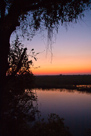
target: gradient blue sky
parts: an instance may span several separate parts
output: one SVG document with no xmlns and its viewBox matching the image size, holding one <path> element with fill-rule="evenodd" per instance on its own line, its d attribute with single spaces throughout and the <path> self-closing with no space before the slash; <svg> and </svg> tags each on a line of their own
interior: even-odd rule
<svg viewBox="0 0 91 136">
<path fill-rule="evenodd" d="M 48 47 L 47 36 L 47 32 L 46 30 L 41 32 L 39 30 L 36 34 L 31 41 L 24 40 L 23 42 L 24 44 L 28 49 L 28 54 L 32 48 L 34 48 L 36 53 L 38 52 L 42 52 L 38 55 L 37 56 L 38 60 L 36 61 L 34 61 L 34 67 L 31 68 L 31 69 L 34 74 L 41 75 L 61 74 L 91 74 L 91 11 L 85 11 L 85 17 L 82 19 L 80 19 L 76 22 L 78 23 L 69 23 L 66 29 L 65 25 L 59 27 L 58 33 L 54 32 L 54 35 L 52 39 L 53 45 L 52 43 L 52 48 L 47 49 Z M 51 53 L 52 50 L 52 55 Z M 38 67 L 40 68 L 35 68 Z"/>
</svg>

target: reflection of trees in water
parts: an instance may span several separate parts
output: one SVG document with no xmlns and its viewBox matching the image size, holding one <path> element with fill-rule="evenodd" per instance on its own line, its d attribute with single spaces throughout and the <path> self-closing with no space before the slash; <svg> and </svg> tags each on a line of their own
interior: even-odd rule
<svg viewBox="0 0 91 136">
<path fill-rule="evenodd" d="M 71 136 L 71 135 L 68 128 L 64 126 L 64 124 L 63 119 L 59 118 L 59 116 L 55 114 L 50 114 L 50 116 L 48 118 L 48 122 L 45 122 L 43 119 L 36 122 L 36 117 L 38 117 L 40 115 L 38 110 L 37 97 L 36 91 L 29 89 L 25 89 L 25 91 L 19 94 L 20 93 L 16 94 L 13 93 L 15 92 L 9 91 L 8 95 L 10 99 L 9 103 L 6 103 L 9 105 L 7 110 L 4 113 L 4 125 L 2 131 L 3 131 L 3 135 L 2 136 L 8 135 L 11 136 L 31 136 L 29 135 L 36 136 L 47 136 L 60 136 L 58 135 L 65 136 Z M 59 91 L 67 91 L 67 89 L 56 89 Z M 75 92 L 77 90 L 70 90 L 71 92 Z M 52 90 L 55 91 L 55 89 Z M 35 124 L 33 122 L 34 120 Z M 49 90 L 50 92 L 50 89 Z"/>
<path fill-rule="evenodd" d="M 88 88 L 81 86 L 79 87 L 74 88 L 76 89 L 60 89 L 60 92 L 70 92 L 74 93 L 77 92 L 82 93 L 86 93 L 91 94 L 91 87 L 86 87 Z"/>
<path fill-rule="evenodd" d="M 19 136 L 28 129 L 29 125 L 28 127 L 28 122 L 30 122 L 30 126 L 32 122 L 35 121 L 37 115 L 39 111 L 38 110 L 37 98 L 36 94 L 31 91 L 31 90 L 16 94 L 15 95 L 14 91 L 11 90 L 6 92 L 9 92 L 6 94 L 4 98 L 6 103 L 7 100 L 7 107 L 5 102 L 5 104 L 3 116 L 3 121 L 4 119 L 2 126 L 2 136 L 16 136 L 20 135 Z"/>
<path fill-rule="evenodd" d="M 12 115 L 12 112 L 15 118 L 20 118 L 21 115 L 24 119 L 25 121 L 27 119 L 32 121 L 35 120 L 35 115 L 38 110 L 37 102 L 37 98 L 35 94 L 30 90 L 29 92 L 24 92 L 24 93 L 20 95 L 14 96 L 14 98 L 10 104 L 8 105 L 10 105 L 11 113 Z"/>
<path fill-rule="evenodd" d="M 91 85 L 83 85 L 85 86 L 81 85 L 83 86 L 76 86 L 72 85 L 68 86 L 70 85 L 66 86 L 68 85 L 60 87 L 55 88 L 53 87 L 54 88 L 47 87 L 41 88 L 43 87 L 39 88 L 38 89 L 38 90 L 45 91 L 54 91 L 58 92 L 56 91 L 61 92 L 72 92 L 75 93 L 73 92 L 86 93 L 91 94 L 91 86 L 90 88 Z"/>
<path fill-rule="evenodd" d="M 32 136 L 71 136 L 73 135 L 69 132 L 69 128 L 67 126 L 66 128 L 63 121 L 65 120 L 62 118 L 61 118 L 57 115 L 53 113 L 52 113 L 50 114 L 49 114 L 47 119 L 48 119 L 46 123 L 43 118 L 42 120 L 36 122 L 32 128 L 31 131 Z"/>
<path fill-rule="evenodd" d="M 64 124 L 63 119 L 58 116 L 59 115 L 54 114 L 50 114 L 48 117 L 48 122 L 45 122 L 44 119 L 40 119 L 40 117 L 38 121 L 38 117 L 41 116 L 40 112 L 38 111 L 37 96 L 36 92 L 32 91 L 29 89 L 25 89 L 25 92 L 21 93 L 23 94 L 18 94 L 16 95 L 12 93 L 12 89 L 8 94 L 8 98 L 10 98 L 10 102 L 9 99 L 7 104 L 8 110 L 7 108 L 5 112 L 4 110 L 4 117 L 3 115 L 4 121 L 2 129 L 2 136 L 31 136 L 29 135 L 36 136 L 60 136 L 58 135 L 65 136 L 73 136 L 70 133 L 68 128 L 64 126 Z M 36 122 L 36 118 L 37 116 L 37 120 Z"/>
<path fill-rule="evenodd" d="M 30 134 L 33 136 L 44 136 L 48 134 L 55 136 L 57 136 L 53 134 L 61 135 L 65 136 L 67 133 L 67 136 L 70 136 L 70 134 L 68 130 L 64 127 L 64 123 L 58 116 L 54 115 L 52 117 L 52 122 L 49 121 L 49 122 L 48 123 L 41 120 L 40 121 L 36 123 L 36 117 L 38 120 L 39 115 L 41 115 L 39 111 L 38 112 L 37 96 L 36 91 L 32 90 L 31 89 L 30 79 L 32 83 L 34 77 L 32 76 L 34 75 L 23 75 L 17 76 L 8 81 L 8 87 L 6 87 L 6 94 L 4 95 L 4 99 L 7 104 L 5 102 L 5 108 L 3 119 L 4 121 L 2 125 L 2 136 L 23 136 L 30 136 Z M 59 91 L 67 91 L 74 92 L 78 90 L 66 89 L 56 89 Z M 54 117 L 57 118 L 56 123 L 54 123 Z M 59 134 L 58 132 L 58 127 L 60 130 Z M 30 89 L 24 89 L 26 88 L 30 88 Z M 50 120 L 51 116 L 50 116 L 49 120 Z M 55 92 L 55 89 L 51 89 L 54 90 Z M 35 124 L 33 123 L 34 120 Z M 46 88 L 45 90 L 47 90 Z M 34 124 L 34 126 L 32 125 Z M 50 92 L 50 89 L 49 90 Z M 53 125 L 54 124 L 56 125 Z"/>
</svg>

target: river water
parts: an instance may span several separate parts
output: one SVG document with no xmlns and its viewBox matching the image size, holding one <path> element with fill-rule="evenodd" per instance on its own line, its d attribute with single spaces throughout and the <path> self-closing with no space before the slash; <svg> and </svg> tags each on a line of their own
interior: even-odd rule
<svg viewBox="0 0 91 136">
<path fill-rule="evenodd" d="M 91 130 L 91 93 L 77 91 L 77 90 L 59 89 L 35 89 L 32 91 L 36 92 L 36 93 L 38 97 L 38 107 L 41 113 L 42 117 L 46 120 L 48 116 L 48 114 L 53 113 L 54 113 L 60 116 L 60 117 L 65 119 L 64 122 L 65 126 L 68 126 L 70 131 L 73 135 L 74 136 L 85 136 L 86 131 L 88 131 L 89 127 Z"/>
</svg>

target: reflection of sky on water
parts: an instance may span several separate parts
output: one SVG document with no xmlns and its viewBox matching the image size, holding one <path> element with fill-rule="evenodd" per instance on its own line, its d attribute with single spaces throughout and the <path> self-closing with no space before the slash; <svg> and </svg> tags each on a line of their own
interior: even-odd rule
<svg viewBox="0 0 91 136">
<path fill-rule="evenodd" d="M 44 92 L 41 88 L 40 90 L 36 89 L 36 92 L 38 96 L 38 103 L 39 109 L 41 112 L 42 116 L 46 118 L 48 114 L 52 113 L 56 113 L 57 114 L 61 117 L 65 119 L 65 125 L 69 126 L 71 131 L 76 135 L 74 136 L 84 136 L 83 133 L 87 128 L 91 127 L 91 94 L 81 93 L 75 90 L 72 92 L 68 92 L 66 89 L 63 91 L 59 89 L 49 90 L 44 90 Z M 81 135 L 80 133 L 81 130 Z"/>
<path fill-rule="evenodd" d="M 76 85 L 76 87 L 80 87 L 87 88 L 91 88 L 91 85 Z"/>
</svg>

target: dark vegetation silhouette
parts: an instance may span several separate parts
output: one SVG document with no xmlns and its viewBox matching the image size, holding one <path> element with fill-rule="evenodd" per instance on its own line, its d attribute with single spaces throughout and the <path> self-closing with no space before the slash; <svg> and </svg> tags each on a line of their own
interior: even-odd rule
<svg viewBox="0 0 91 136">
<path fill-rule="evenodd" d="M 8 69 L 12 69 L 12 72 L 8 71 L 8 74 L 13 76 L 12 77 L 16 76 L 17 72 L 21 72 L 18 70 L 20 70 L 22 66 L 22 61 L 25 55 L 25 59 L 27 58 L 26 53 L 26 47 L 25 49 L 23 48 L 22 50 L 21 57 L 17 64 L 17 68 L 12 62 L 16 63 L 13 58 L 13 61 L 10 60 L 10 64 L 8 64 L 8 56 L 10 52 L 10 37 L 13 32 L 17 29 L 22 31 L 22 36 L 24 36 L 28 38 L 26 39 L 31 39 L 34 35 L 36 31 L 42 28 L 47 29 L 48 31 L 48 38 L 51 40 L 53 32 L 54 29 L 58 30 L 58 25 L 70 22 L 76 22 L 79 18 L 83 17 L 83 12 L 91 6 L 91 4 L 90 0 L 64 0 L 66 1 L 60 0 L 49 0 L 51 1 L 45 0 L 0 0 L 0 118 L 1 124 L 0 124 L 2 128 L 0 132 L 2 131 L 2 136 L 8 135 L 10 136 L 15 135 L 19 135 L 20 130 L 21 128 L 21 124 L 23 125 L 24 121 L 20 119 L 26 114 L 20 112 L 21 107 L 19 104 L 17 108 L 17 104 L 22 98 L 18 99 L 18 94 L 20 97 L 19 91 L 16 95 L 16 91 L 11 91 L 13 90 L 17 90 L 17 86 L 18 86 L 19 89 L 23 90 L 21 96 L 24 92 L 24 87 L 20 88 L 25 84 L 18 84 L 22 78 L 24 78 L 25 75 L 21 73 L 21 78 L 12 79 L 12 84 L 13 86 L 11 88 L 6 86 L 8 81 L 6 75 L 6 73 Z M 14 110 L 16 109 L 17 113 L 16 112 L 12 112 L 12 110 L 11 110 L 11 114 L 9 114 L 13 103 L 14 104 Z M 27 80 L 30 75 L 28 71 L 27 70 L 28 64 L 26 67 L 26 74 L 28 74 L 27 78 Z M 18 85 L 14 85 L 13 83 L 15 82 L 18 81 L 17 83 Z M 20 113 L 20 117 L 19 115 L 14 115 L 14 113 L 16 113 L 16 114 Z M 22 135 L 26 135 L 23 132 L 23 128 L 22 130 Z M 9 115 L 13 114 L 12 115 L 9 119 Z M 18 121 L 22 122 L 18 124 Z M 24 125 L 25 130 L 26 130 L 25 126 L 27 125 Z M 26 63 L 24 62 L 23 62 L 24 65 Z M 9 107 L 10 105 L 11 103 L 11 107 Z M 28 62 L 28 60 L 25 61 Z M 24 81 L 26 80 L 25 78 Z M 14 119 L 17 118 L 19 119 Z M 7 125 L 10 124 L 9 126 Z"/>
<path fill-rule="evenodd" d="M 6 87 L 4 94 L 5 94 L 3 98 L 5 101 L 3 105 L 4 110 L 3 111 L 3 123 L 1 124 L 2 126 L 0 132 L 1 135 L 2 133 L 2 136 L 21 136 L 19 135 L 26 136 L 32 135 L 33 136 L 38 135 L 36 136 L 49 135 L 57 136 L 59 135 L 66 136 L 64 135 L 71 136 L 71 133 L 70 133 L 68 128 L 64 126 L 63 118 L 62 120 L 58 115 L 55 114 L 51 114 L 48 118 L 48 122 L 43 121 L 43 119 L 41 120 L 39 116 L 40 116 L 40 113 L 38 109 L 37 98 L 36 93 L 32 92 L 31 88 L 35 87 L 34 84 L 34 77 L 31 71 L 31 67 L 33 64 L 33 60 L 29 60 L 26 50 L 20 42 L 18 37 L 16 34 L 16 39 L 12 44 L 10 47 L 10 52 L 8 56 L 8 68 L 6 73 L 7 75 L 7 83 L 5 89 Z M 31 59 L 37 60 L 37 58 L 36 58 L 39 53 L 35 53 L 34 49 L 31 49 L 31 55 L 30 53 Z M 38 120 L 40 121 L 35 122 L 33 126 L 32 124 L 35 120 L 36 121 L 36 117 L 40 119 Z"/>
<path fill-rule="evenodd" d="M 34 49 L 31 49 L 30 53 L 32 54 L 28 55 L 27 52 L 27 48 L 24 48 L 23 44 L 19 41 L 19 38 L 16 34 L 16 38 L 15 41 L 13 41 L 10 47 L 10 51 L 8 55 L 8 65 L 6 73 L 7 76 L 6 77 L 7 85 L 6 83 L 6 88 L 9 87 L 7 88 L 9 89 L 5 89 L 4 93 L 6 94 L 6 91 L 12 90 L 10 91 L 13 92 L 17 94 L 22 93 L 24 93 L 25 89 L 32 89 L 30 88 L 34 87 L 34 80 L 35 78 L 31 70 L 31 67 L 34 65 L 33 62 L 35 59 L 37 62 L 37 58 L 36 58 L 38 53 L 35 53 Z M 29 58 L 30 55 L 30 60 Z"/>
<path fill-rule="evenodd" d="M 69 22 L 76 22 L 79 17 L 81 18 L 83 15 L 83 11 L 89 8 L 91 4 L 90 0 L 67 0 L 66 1 L 60 0 L 49 0 L 51 1 L 45 0 L 37 0 L 33 1 L 25 0 L 1 0 L 0 3 L 0 42 L 1 46 L 0 55 L 0 72 L 1 84 L 2 86 L 5 81 L 6 72 L 8 65 L 8 60 L 7 62 L 9 52 L 10 42 L 9 43 L 11 34 L 15 31 L 15 30 L 17 26 L 20 26 L 20 30 L 21 28 L 23 33 L 22 35 L 27 34 L 28 37 L 30 35 L 29 30 L 33 32 L 32 33 L 37 30 L 43 26 L 47 29 L 48 29 L 48 37 L 51 38 L 51 33 L 52 33 L 54 28 L 58 29 L 58 25 Z M 3 94 L 2 91 L 1 94 Z M 27 19 L 28 16 L 28 21 Z"/>
<path fill-rule="evenodd" d="M 36 79 L 35 82 L 35 87 L 38 88 L 48 89 L 51 88 L 60 88 L 73 89 L 77 89 L 78 91 L 87 92 L 91 93 L 91 75 L 52 75 L 46 76 L 47 75 L 43 76 L 36 76 L 35 79 Z"/>
<path fill-rule="evenodd" d="M 16 83 L 14 88 L 14 86 L 12 87 L 15 89 L 17 85 L 17 88 L 19 88 L 19 86 L 22 86 L 23 91 L 25 88 L 29 88 L 29 89 L 34 86 L 33 85 L 34 75 L 32 73 L 31 68 L 33 65 L 33 59 L 36 59 L 37 60 L 35 56 L 36 56 L 36 52 L 34 55 L 34 49 L 31 49 L 31 59 L 29 59 L 29 57 L 27 53 L 27 48 L 24 48 L 23 44 L 21 44 L 20 40 L 19 42 L 19 38 L 16 34 L 16 40 L 14 41 L 13 42 L 10 47 L 10 51 L 8 55 L 8 65 L 6 73 L 7 77 L 6 80 L 7 78 L 7 83 L 11 85 L 9 86 L 12 86 L 12 84 Z"/>
<path fill-rule="evenodd" d="M 39 111 L 38 112 L 37 98 L 36 94 L 31 91 L 32 86 L 33 88 L 34 82 L 34 76 L 31 71 L 31 67 L 33 64 L 33 58 L 37 60 L 35 56 L 38 54 L 36 52 L 34 55 L 34 49 L 31 49 L 31 53 L 30 56 L 32 57 L 31 60 L 29 60 L 28 55 L 26 51 L 27 49 L 23 47 L 23 46 L 20 42 L 18 36 L 16 36 L 16 40 L 14 41 L 10 47 L 10 52 L 8 55 L 8 66 L 6 74 L 8 75 L 6 77 L 7 83 L 5 86 L 3 100 L 4 98 L 3 108 L 3 112 L 2 121 L 3 121 L 0 127 L 0 135 L 5 136 L 10 136 L 14 135 L 15 136 L 20 134 L 21 135 L 22 133 L 19 132 L 19 128 L 20 130 L 25 132 L 25 128 L 28 127 L 26 123 L 30 122 L 34 121 L 36 116 Z M 23 134 L 24 136 L 25 134 L 25 133 Z"/>
<path fill-rule="evenodd" d="M 19 38 L 17 34 L 16 37 L 15 41 L 13 41 L 10 47 L 10 51 L 8 55 L 8 65 L 6 73 L 9 77 L 9 75 L 14 76 L 24 74 L 28 73 L 26 72 L 32 73 L 31 71 L 31 67 L 33 66 L 33 62 L 32 58 L 33 59 L 37 61 L 37 58 L 36 57 L 38 53 L 35 53 L 33 48 L 32 50 L 31 48 L 31 54 L 29 55 L 27 53 L 27 48 L 24 48 L 24 46 L 19 40 Z M 31 60 L 29 60 L 29 56 L 31 57 Z"/>
<path fill-rule="evenodd" d="M 71 136 L 73 135 L 69 132 L 69 128 L 65 126 L 64 127 L 64 122 L 63 122 L 64 120 L 65 119 L 61 118 L 57 115 L 53 113 L 51 114 L 48 115 L 48 120 L 46 123 L 42 118 L 42 121 L 40 121 L 36 122 L 32 129 L 31 135 L 32 134 L 34 136 L 36 136 L 36 134 L 39 136 L 51 136 L 49 135 L 54 136 Z"/>
<path fill-rule="evenodd" d="M 30 90 L 26 90 L 26 92 L 22 92 L 21 94 L 18 90 L 18 93 L 14 92 L 15 91 L 10 92 L 4 96 L 5 102 L 4 108 L 3 121 L 1 125 L 2 125 L 1 129 L 0 130 L 0 134 L 3 136 L 18 136 L 22 135 L 22 136 L 26 135 L 26 136 L 30 134 L 28 133 L 27 135 L 27 133 L 31 127 L 31 122 L 35 121 L 37 114 L 39 113 L 38 108 L 37 102 L 37 98 L 36 94 L 35 94 Z M 29 125 L 27 124 L 30 123 Z M 16 87 L 15 89 L 17 89 Z"/>
</svg>

